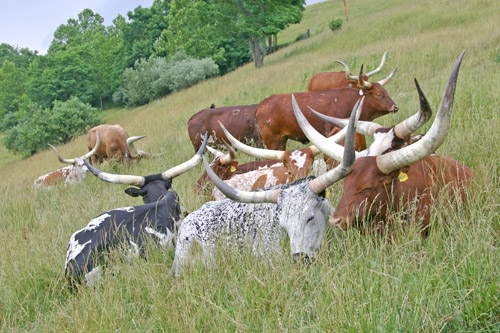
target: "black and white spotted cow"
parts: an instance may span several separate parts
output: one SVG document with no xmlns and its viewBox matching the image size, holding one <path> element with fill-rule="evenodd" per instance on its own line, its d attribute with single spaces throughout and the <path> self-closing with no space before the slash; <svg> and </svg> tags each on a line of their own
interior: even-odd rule
<svg viewBox="0 0 500 333">
<path fill-rule="evenodd" d="M 73 234 L 68 245 L 65 266 L 65 275 L 73 281 L 85 281 L 87 285 L 92 285 L 101 278 L 101 269 L 99 265 L 102 261 L 102 254 L 112 247 L 121 246 L 127 246 L 132 248 L 134 253 L 141 254 L 144 249 L 145 242 L 151 240 L 162 246 L 170 245 L 175 237 L 177 226 L 182 217 L 182 208 L 179 204 L 177 192 L 171 191 L 173 178 L 191 169 L 200 163 L 206 144 L 206 139 L 195 156 L 188 161 L 159 174 L 151 175 L 145 177 L 129 175 L 116 175 L 103 172 L 95 168 L 85 160 L 85 165 L 96 177 L 107 182 L 133 185 L 139 188 L 126 188 L 125 193 L 134 197 L 141 196 L 145 204 L 137 206 L 114 209 L 100 215 L 91 220 L 87 226 Z"/>
<path fill-rule="evenodd" d="M 194 241 L 200 245 L 208 262 L 213 261 L 214 248 L 218 240 L 224 240 L 228 243 L 235 241 L 239 244 L 244 244 L 250 247 L 255 255 L 260 255 L 279 250 L 284 233 L 288 234 L 290 241 L 290 248 L 292 255 L 306 257 L 315 255 L 322 243 L 326 226 L 326 221 L 333 210 L 325 195 L 325 189 L 348 174 L 353 168 L 355 159 L 354 140 L 354 118 L 361 107 L 352 113 L 346 140 L 345 148 L 335 143 L 331 145 L 329 155 L 341 162 L 339 166 L 317 178 L 313 177 L 304 178 L 288 184 L 279 185 L 252 192 L 237 190 L 229 186 L 213 172 L 204 158 L 205 169 L 213 183 L 230 199 L 208 202 L 185 218 L 180 226 L 176 244 L 175 258 L 172 269 L 175 275 L 180 275 L 191 256 L 191 249 Z M 296 105 L 294 97 L 291 101 Z"/>
<path fill-rule="evenodd" d="M 374 140 L 368 149 L 360 152 L 358 156 L 375 156 L 384 154 L 401 148 L 411 144 L 421 139 L 423 135 L 411 135 L 424 125 L 432 116 L 432 111 L 429 103 L 422 91 L 416 79 L 414 80 L 417 90 L 419 96 L 420 106 L 419 112 L 415 114 L 394 126 L 386 128 L 374 122 L 368 121 L 359 121 L 357 127 L 357 133 L 372 137 Z M 347 119 L 343 119 L 327 116 L 309 108 L 314 114 L 324 121 L 337 127 L 344 128 L 347 124 Z"/>
</svg>

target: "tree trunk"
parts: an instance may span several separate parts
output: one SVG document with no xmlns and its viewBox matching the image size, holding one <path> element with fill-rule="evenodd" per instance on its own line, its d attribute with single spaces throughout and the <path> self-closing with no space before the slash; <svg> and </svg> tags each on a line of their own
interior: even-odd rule
<svg viewBox="0 0 500 333">
<path fill-rule="evenodd" d="M 262 40 L 256 37 L 253 37 L 248 41 L 255 67 L 258 68 L 262 67 L 266 49 L 265 40 L 266 39 Z"/>
</svg>

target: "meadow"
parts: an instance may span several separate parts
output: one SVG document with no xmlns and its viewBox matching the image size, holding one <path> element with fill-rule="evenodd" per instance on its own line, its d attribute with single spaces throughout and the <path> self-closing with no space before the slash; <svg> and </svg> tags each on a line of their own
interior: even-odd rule
<svg viewBox="0 0 500 333">
<path fill-rule="evenodd" d="M 128 197 L 123 191 L 127 187 L 102 182 L 89 175 L 82 184 L 37 191 L 31 190 L 32 183 L 38 176 L 61 167 L 52 151 L 47 150 L 25 159 L 12 155 L 0 147 L 0 331 L 383 331 L 500 331 L 500 172 L 498 158 L 500 123 L 500 63 L 494 62 L 500 52 L 499 0 L 390 0 L 370 1 L 348 0 L 350 22 L 334 33 L 326 26 L 331 18 L 344 18 L 343 1 L 330 1 L 307 7 L 302 23 L 290 27 L 278 36 L 278 43 L 289 43 L 309 28 L 312 37 L 283 48 L 265 58 L 263 68 L 255 69 L 251 63 L 223 76 L 208 80 L 139 108 L 107 110 L 104 118 L 109 124 L 119 123 L 132 135 L 147 134 L 146 138 L 137 143 L 137 148 L 154 153 L 166 152 L 161 158 L 142 161 L 129 168 L 106 162 L 99 167 L 108 172 L 144 175 L 161 172 L 190 158 L 194 152 L 188 137 L 186 124 L 190 116 L 213 103 L 219 106 L 257 103 L 272 94 L 305 91 L 309 80 L 315 73 L 342 70 L 333 60 L 340 59 L 357 71 L 362 63 L 369 70 L 377 66 L 384 51 L 390 50 L 385 69 L 372 80 L 382 79 L 397 65 L 399 70 L 386 88 L 400 108 L 399 112 L 375 120 L 384 125 L 392 125 L 418 111 L 418 96 L 412 79 L 416 77 L 436 113 L 450 71 L 462 50 L 466 51 L 458 79 L 451 131 L 437 154 L 453 157 L 475 171 L 474 182 L 470 189 L 468 205 L 452 210 L 446 198 L 436 200 L 432 214 L 430 235 L 423 240 L 415 227 L 397 233 L 392 241 L 352 229 L 339 234 L 330 230 L 314 263 L 308 266 L 294 262 L 285 246 L 283 256 L 270 259 L 256 258 L 245 251 L 221 248 L 214 268 L 196 264 L 179 279 L 169 275 L 174 253 L 172 249 L 148 248 L 147 260 L 138 259 L 128 263 L 120 261 L 121 251 L 112 252 L 108 261 L 118 267 L 97 287 L 71 290 L 63 274 L 66 249 L 71 233 L 85 226 L 94 216 L 113 208 L 142 204 L 142 199 Z M 203 169 L 199 166 L 172 181 L 182 204 L 189 212 L 199 208 L 210 196 L 193 194 L 192 188 Z M 58 149 L 64 157 L 79 157 L 86 152 L 86 137 L 82 136 Z M 334 207 L 342 194 L 341 182 L 332 187 L 331 202 Z M 287 145 L 289 149 L 302 146 L 296 143 Z"/>
</svg>

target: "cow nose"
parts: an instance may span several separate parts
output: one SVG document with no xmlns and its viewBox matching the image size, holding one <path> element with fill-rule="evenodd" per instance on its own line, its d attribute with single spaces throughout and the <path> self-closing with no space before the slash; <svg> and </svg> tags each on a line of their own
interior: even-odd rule
<svg viewBox="0 0 500 333">
<path fill-rule="evenodd" d="M 399 110 L 399 106 L 398 105 L 394 105 L 393 108 L 393 112 L 397 112 Z"/>
<path fill-rule="evenodd" d="M 338 230 L 345 230 L 346 228 L 346 219 L 342 217 L 335 217 L 331 216 L 329 220 L 329 224 L 333 227 Z"/>
<path fill-rule="evenodd" d="M 307 255 L 309 254 L 298 252 L 300 253 L 295 253 L 293 254 L 295 262 L 296 261 L 302 261 L 304 264 L 309 265 L 314 261 L 314 257 Z"/>
</svg>

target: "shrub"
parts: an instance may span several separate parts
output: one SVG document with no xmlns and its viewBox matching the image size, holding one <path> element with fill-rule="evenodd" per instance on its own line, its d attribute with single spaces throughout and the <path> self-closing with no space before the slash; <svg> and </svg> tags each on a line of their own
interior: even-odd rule
<svg viewBox="0 0 500 333">
<path fill-rule="evenodd" d="M 92 107 L 88 104 L 81 102 L 77 97 L 73 97 L 64 102 L 59 101 L 55 101 L 53 109 L 42 108 L 35 104 L 30 104 L 17 114 L 17 125 L 6 131 L 4 143 L 7 148 L 15 153 L 20 153 L 27 156 L 47 147 L 47 143 L 58 144 L 68 142 L 76 136 L 84 133 L 90 128 L 100 123 L 100 117 L 97 109 Z"/>
<path fill-rule="evenodd" d="M 126 69 L 124 73 L 124 85 L 114 95 L 114 100 L 118 101 L 125 100 L 128 105 L 142 105 L 167 94 L 173 91 L 177 91 L 188 87 L 200 81 L 219 73 L 218 67 L 211 58 L 200 59 L 196 59 L 189 57 L 182 51 L 177 53 L 169 60 L 159 57 L 154 57 L 137 61 L 133 68 Z"/>
<path fill-rule="evenodd" d="M 333 19 L 329 22 L 329 26 L 332 31 L 334 31 L 340 29 L 342 25 L 342 19 Z"/>
</svg>

